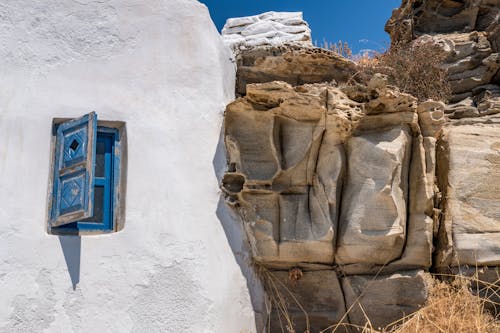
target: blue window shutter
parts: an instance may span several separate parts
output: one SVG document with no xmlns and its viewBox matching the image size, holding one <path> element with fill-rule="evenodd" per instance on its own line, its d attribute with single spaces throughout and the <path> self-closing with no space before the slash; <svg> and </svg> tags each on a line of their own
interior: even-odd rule
<svg viewBox="0 0 500 333">
<path fill-rule="evenodd" d="M 97 117 L 94 111 L 80 118 L 61 123 L 57 129 L 54 168 L 54 184 L 52 198 L 52 206 L 50 223 L 52 227 L 56 227 L 83 219 L 93 215 L 93 206 L 94 176 L 96 149 Z"/>
</svg>

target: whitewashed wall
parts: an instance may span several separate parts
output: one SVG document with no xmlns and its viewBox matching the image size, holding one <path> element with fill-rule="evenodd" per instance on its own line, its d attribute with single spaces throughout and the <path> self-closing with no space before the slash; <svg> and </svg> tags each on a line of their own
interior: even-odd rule
<svg viewBox="0 0 500 333">
<path fill-rule="evenodd" d="M 233 97 L 235 70 L 205 7 L 194 0 L 117 0 L 101 1 L 79 0 L 0 0 L 0 332 L 240 332 L 255 331 L 255 321 L 244 269 L 239 266 L 244 260 L 233 254 L 243 249 L 241 230 L 230 223 L 220 203 L 216 171 L 220 172 L 224 159 L 220 150 L 216 153 L 224 107 Z M 128 134 L 128 173 L 126 223 L 123 231 L 105 236 L 61 237 L 47 235 L 45 230 L 46 200 L 49 165 L 51 121 L 53 117 L 76 117 L 95 110 L 101 120 L 125 120 Z"/>
</svg>

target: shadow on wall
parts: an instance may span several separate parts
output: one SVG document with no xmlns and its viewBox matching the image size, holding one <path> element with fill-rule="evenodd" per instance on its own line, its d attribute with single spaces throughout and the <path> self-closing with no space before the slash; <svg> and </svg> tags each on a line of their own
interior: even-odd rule
<svg viewBox="0 0 500 333">
<path fill-rule="evenodd" d="M 80 269 L 81 247 L 81 236 L 58 236 L 59 240 L 64 256 L 71 282 L 74 291 L 76 289 L 76 285 L 79 283 L 80 277 Z"/>
<path fill-rule="evenodd" d="M 255 316 L 255 321 L 257 332 L 263 332 L 267 318 L 267 313 L 265 305 L 265 295 L 263 287 L 251 264 L 251 258 L 252 258 L 250 246 L 240 217 L 227 205 L 221 193 L 217 207 L 216 214 L 224 230 L 226 237 L 242 273 L 246 279 Z M 221 183 L 223 175 L 226 170 L 226 159 L 224 145 L 224 131 L 222 126 L 216 151 L 213 161 L 214 170 L 219 184 Z"/>
</svg>

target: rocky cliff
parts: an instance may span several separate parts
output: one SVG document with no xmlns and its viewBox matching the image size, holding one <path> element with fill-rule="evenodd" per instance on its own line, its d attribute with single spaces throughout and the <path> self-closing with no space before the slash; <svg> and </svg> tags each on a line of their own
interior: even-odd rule
<svg viewBox="0 0 500 333">
<path fill-rule="evenodd" d="M 500 112 L 500 27 L 499 23 L 500 15 L 500 0 L 404 0 L 400 8 L 394 10 L 392 16 L 386 24 L 386 30 L 391 36 L 392 43 L 403 43 L 429 41 L 439 45 L 447 54 L 447 59 L 443 65 L 447 69 L 452 91 L 451 104 L 446 108 L 446 112 L 450 118 L 476 117 Z"/>
<path fill-rule="evenodd" d="M 445 64 L 453 89 L 453 104 L 430 100 L 422 102 L 390 85 L 381 73 L 366 78 L 358 74 L 358 65 L 329 51 L 306 45 L 266 45 L 237 49 L 237 93 L 242 96 L 226 107 L 224 131 L 228 168 L 221 185 L 227 203 L 237 211 L 247 232 L 254 260 L 260 266 L 270 270 L 275 281 L 267 285 L 269 295 L 277 292 L 275 285 L 280 286 L 296 331 L 317 332 L 340 322 L 364 326 L 367 316 L 375 327 L 384 326 L 414 311 L 427 300 L 430 272 L 472 272 L 479 266 L 483 279 L 498 284 L 500 253 L 500 120 L 498 105 L 498 6 L 496 1 L 469 2 L 446 1 L 440 6 L 430 1 L 403 1 L 402 7 L 394 12 L 387 25 L 394 43 L 426 39 L 440 44 L 449 54 Z M 278 331 L 283 324 L 282 311 L 278 305 L 270 314 L 271 332 Z M 439 17 L 453 18 L 437 24 Z"/>
</svg>

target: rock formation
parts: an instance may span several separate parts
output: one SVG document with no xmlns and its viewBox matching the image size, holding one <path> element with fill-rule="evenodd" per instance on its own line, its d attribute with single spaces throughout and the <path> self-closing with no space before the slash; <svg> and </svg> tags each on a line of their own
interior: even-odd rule
<svg viewBox="0 0 500 333">
<path fill-rule="evenodd" d="M 255 262 L 271 271 L 276 280 L 286 291 L 283 296 L 296 329 L 300 331 L 308 327 L 315 333 L 339 322 L 364 326 L 367 316 L 375 327 L 384 326 L 414 311 L 427 300 L 430 271 L 472 274 L 470 267 L 479 266 L 486 281 L 497 282 L 500 259 L 500 119 L 498 73 L 498 2 L 483 0 L 477 8 L 471 1 L 446 1 L 439 7 L 432 1 L 403 1 L 402 7 L 394 12 L 386 27 L 395 41 L 430 40 L 442 46 L 449 55 L 445 64 L 453 89 L 452 105 L 430 100 L 422 102 L 388 84 L 385 76 L 377 74 L 370 78 L 360 75 L 356 64 L 329 51 L 300 45 L 265 45 L 237 50 L 237 92 L 241 97 L 226 107 L 224 131 L 228 168 L 221 185 L 227 203 L 237 211 L 247 232 Z M 272 331 L 279 331 L 280 315 L 276 309 L 269 314 Z M 435 18 L 445 16 L 452 19 L 441 22 Z M 270 294 L 277 291 L 267 286 Z"/>
<path fill-rule="evenodd" d="M 404 0 L 400 8 L 395 10 L 386 25 L 386 31 L 390 34 L 393 43 L 422 42 L 432 42 L 441 46 L 448 56 L 444 66 L 447 70 L 452 91 L 451 105 L 447 106 L 446 111 L 451 118 L 476 117 L 500 112 L 500 24 L 500 0 L 449 0 L 445 1 L 435 0 Z"/>
<path fill-rule="evenodd" d="M 234 50 L 243 50 L 249 47 L 262 46 L 277 46 L 286 43 L 293 43 L 307 46 L 311 46 L 311 31 L 307 23 L 303 19 L 301 12 L 267 12 L 259 15 L 228 19 L 222 30 L 223 41 Z"/>
<path fill-rule="evenodd" d="M 449 55 L 443 65 L 447 70 L 453 94 L 449 104 L 444 107 L 447 121 L 437 146 L 438 188 L 436 207 L 441 213 L 440 218 L 435 221 L 435 230 L 439 230 L 437 235 L 434 267 L 439 271 L 451 272 L 468 271 L 468 267 L 484 267 L 497 274 L 485 274 L 490 281 L 498 283 L 498 266 L 500 262 L 500 194 L 498 177 L 500 172 L 500 149 L 500 71 L 500 0 L 436 1 L 404 0 L 400 8 L 395 10 L 386 25 L 386 30 L 391 34 L 392 43 L 430 41 L 439 45 Z"/>
<path fill-rule="evenodd" d="M 227 200 L 239 213 L 242 218 L 251 243 L 254 260 L 271 269 L 288 269 L 299 267 L 308 271 L 303 280 L 297 281 L 297 297 L 304 298 L 309 315 L 319 319 L 313 323 L 317 329 L 323 329 L 334 323 L 339 313 L 345 313 L 344 303 L 327 302 L 319 309 L 312 305 L 309 281 L 318 281 L 322 293 L 340 297 L 347 292 L 352 303 L 368 280 L 360 275 L 372 274 L 382 286 L 388 285 L 384 297 L 366 298 L 366 302 L 382 305 L 388 299 L 400 305 L 382 310 L 386 315 L 379 319 L 381 324 L 397 318 L 425 301 L 424 271 L 431 267 L 433 220 L 433 207 L 436 139 L 443 123 L 444 104 L 429 102 L 418 106 L 415 98 L 387 85 L 383 76 L 375 75 L 364 90 L 356 91 L 357 101 L 350 98 L 351 88 L 342 89 L 328 84 L 310 84 L 295 86 L 280 81 L 246 85 L 246 95 L 227 106 L 224 131 L 229 169 L 221 184 Z M 319 281 L 328 280 L 336 281 L 337 277 L 341 283 L 322 285 Z M 359 323 L 363 318 L 351 312 L 352 322 Z M 285 284 L 287 274 L 283 273 L 277 275 Z M 413 294 L 420 295 L 416 302 L 409 301 Z M 407 283 L 408 279 L 422 281 L 415 284 Z M 398 295 L 400 289 L 405 289 L 405 296 Z M 300 308 L 291 311 L 300 316 Z M 396 272 L 408 278 L 397 277 Z"/>
</svg>

